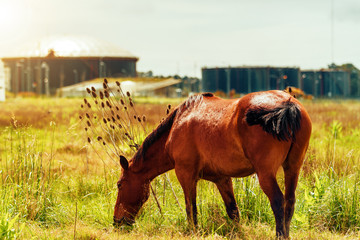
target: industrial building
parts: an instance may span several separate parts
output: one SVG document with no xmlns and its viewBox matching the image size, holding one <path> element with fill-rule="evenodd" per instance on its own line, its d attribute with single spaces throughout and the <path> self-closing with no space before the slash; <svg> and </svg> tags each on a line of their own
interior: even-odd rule
<svg viewBox="0 0 360 240">
<path fill-rule="evenodd" d="M 246 94 L 252 92 L 276 89 L 284 89 L 288 86 L 296 87 L 304 91 L 306 95 L 311 95 L 315 97 L 329 98 L 333 97 L 344 98 L 353 98 L 360 97 L 360 75 L 358 70 L 350 71 L 340 69 L 300 70 L 299 68 L 283 67 L 221 67 L 217 68 L 202 68 L 202 91 L 211 92 L 221 91 L 228 94 L 232 91 L 242 94 Z"/>
<path fill-rule="evenodd" d="M 350 88 L 350 73 L 345 71 L 340 70 L 324 69 L 314 71 L 308 70 L 301 71 L 302 80 L 302 84 L 301 89 L 308 94 L 310 94 L 316 97 L 351 97 Z"/>
<path fill-rule="evenodd" d="M 0 100 L 4 94 L 4 89 L 16 94 L 23 93 L 34 93 L 40 95 L 51 95 L 64 93 L 59 89 L 97 78 L 116 78 L 137 77 L 136 64 L 139 58 L 114 44 L 102 40 L 81 36 L 52 36 L 35 41 L 17 49 L 11 54 L 2 58 L 3 68 L 0 61 Z M 183 77 L 181 82 L 175 83 L 179 96 L 201 91 L 206 92 L 214 92 L 221 91 L 230 95 L 230 91 L 240 94 L 246 94 L 252 92 L 274 89 L 284 89 L 288 86 L 300 88 L 307 94 L 317 97 L 360 97 L 360 71 L 350 63 L 342 66 L 329 66 L 330 69 L 310 70 L 301 70 L 297 67 L 251 66 L 202 68 L 202 74 L 201 87 L 199 87 L 199 79 Z"/>
<path fill-rule="evenodd" d="M 139 59 L 129 52 L 115 45 L 102 40 L 81 36 L 54 36 L 44 38 L 18 49 L 12 54 L 2 58 L 5 69 L 5 77 L 7 84 L 6 88 L 10 91 L 16 94 L 22 92 L 33 92 L 37 94 L 54 94 L 58 88 L 71 85 L 91 79 L 109 77 L 136 77 L 136 63 Z"/>
<path fill-rule="evenodd" d="M 238 93 L 244 94 L 252 92 L 273 89 L 285 89 L 286 86 L 300 87 L 300 68 L 282 67 L 272 67 L 269 66 L 265 67 L 234 67 L 212 68 L 202 68 L 202 91 L 209 92 L 222 91 L 228 94 L 231 90 L 235 90 Z"/>
</svg>

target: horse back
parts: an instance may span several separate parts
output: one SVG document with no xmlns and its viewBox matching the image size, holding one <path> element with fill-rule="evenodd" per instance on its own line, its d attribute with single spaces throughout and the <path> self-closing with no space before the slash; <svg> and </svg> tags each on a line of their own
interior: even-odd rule
<svg viewBox="0 0 360 240">
<path fill-rule="evenodd" d="M 254 173 L 251 163 L 245 157 L 238 129 L 238 124 L 239 112 L 238 108 L 240 99 L 223 99 L 210 95 L 205 96 L 200 96 L 201 100 L 197 99 L 191 99 L 196 104 L 184 104 L 179 109 L 167 141 L 166 148 L 175 165 L 182 165 L 183 168 L 196 169 L 196 172 L 200 172 L 204 177 L 214 175 L 239 175 L 244 176 Z"/>
<path fill-rule="evenodd" d="M 304 125 L 303 121 L 309 121 L 307 113 L 299 102 L 288 94 L 281 91 L 268 91 L 249 94 L 239 99 L 222 99 L 211 95 L 201 96 L 196 99 L 192 99 L 193 104 L 189 103 L 185 104 L 179 109 L 167 141 L 166 148 L 171 159 L 173 159 L 175 166 L 179 164 L 189 168 L 194 168 L 206 175 L 225 175 L 235 177 L 241 177 L 249 175 L 256 172 L 256 168 L 264 158 L 271 158 L 269 161 L 274 171 L 283 163 L 293 141 L 307 141 L 308 136 L 301 136 L 300 130 Z M 287 101 L 298 106 L 301 122 L 296 131 L 290 138 L 281 139 L 264 130 L 264 127 L 257 123 L 249 124 L 247 117 L 247 113 L 252 110 L 267 109 L 273 109 L 279 107 L 282 103 Z"/>
</svg>

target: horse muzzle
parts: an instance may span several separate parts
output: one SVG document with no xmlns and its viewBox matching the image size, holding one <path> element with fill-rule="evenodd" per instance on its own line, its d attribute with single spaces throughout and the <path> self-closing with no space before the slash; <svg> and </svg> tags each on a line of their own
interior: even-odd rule
<svg viewBox="0 0 360 240">
<path fill-rule="evenodd" d="M 127 218 L 128 217 L 123 216 L 122 218 L 118 219 L 114 216 L 113 219 L 113 226 L 118 228 L 119 227 L 123 225 L 125 225 L 130 226 L 134 224 L 135 220 Z"/>
</svg>

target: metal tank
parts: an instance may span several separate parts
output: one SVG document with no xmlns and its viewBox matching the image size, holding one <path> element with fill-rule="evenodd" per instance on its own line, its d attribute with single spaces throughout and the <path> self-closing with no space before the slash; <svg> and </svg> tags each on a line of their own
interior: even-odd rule
<svg viewBox="0 0 360 240">
<path fill-rule="evenodd" d="M 237 93 L 244 94 L 252 92 L 274 89 L 284 89 L 288 86 L 300 87 L 300 72 L 299 68 L 273 67 L 223 67 L 219 68 L 202 68 L 202 91 L 211 92 L 222 91 L 229 94 L 230 90 L 235 90 Z"/>
</svg>

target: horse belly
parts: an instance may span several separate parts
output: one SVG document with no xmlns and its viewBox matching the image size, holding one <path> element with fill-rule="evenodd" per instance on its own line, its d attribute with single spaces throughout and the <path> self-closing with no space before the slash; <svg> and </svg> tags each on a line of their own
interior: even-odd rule
<svg viewBox="0 0 360 240">
<path fill-rule="evenodd" d="M 246 157 L 243 152 L 242 147 L 234 142 L 228 142 L 224 141 L 219 146 L 209 144 L 208 147 L 204 148 L 200 155 L 203 168 L 203 174 L 210 175 L 217 175 L 233 177 L 244 177 L 253 174 L 254 170 L 253 166 L 250 161 Z"/>
</svg>

